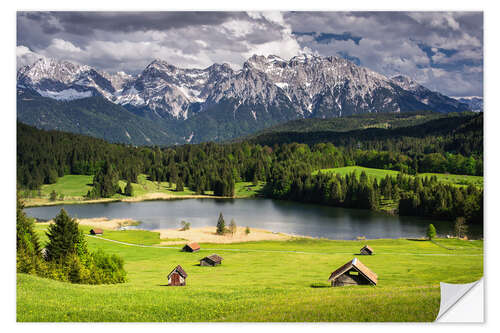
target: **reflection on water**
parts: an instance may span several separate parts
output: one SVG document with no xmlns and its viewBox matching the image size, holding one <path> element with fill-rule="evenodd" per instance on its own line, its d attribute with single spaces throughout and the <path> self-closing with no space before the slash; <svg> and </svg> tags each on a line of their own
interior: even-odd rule
<svg viewBox="0 0 500 333">
<path fill-rule="evenodd" d="M 41 219 L 52 219 L 63 206 L 71 216 L 82 218 L 104 217 L 113 218 L 129 218 L 143 222 L 138 228 L 151 230 L 161 228 L 178 228 L 182 220 L 190 222 L 192 227 L 215 226 L 220 212 L 222 212 L 227 223 L 234 218 L 237 225 L 293 234 L 334 239 L 353 239 L 359 236 L 364 236 L 368 238 L 388 238 L 419 237 L 424 236 L 428 223 L 433 223 L 436 227 L 439 235 L 452 234 L 452 223 L 447 221 L 433 221 L 415 217 L 392 216 L 366 210 L 347 209 L 268 199 L 186 199 L 182 200 L 107 203 L 78 205 L 67 205 L 26 208 L 27 214 Z"/>
</svg>

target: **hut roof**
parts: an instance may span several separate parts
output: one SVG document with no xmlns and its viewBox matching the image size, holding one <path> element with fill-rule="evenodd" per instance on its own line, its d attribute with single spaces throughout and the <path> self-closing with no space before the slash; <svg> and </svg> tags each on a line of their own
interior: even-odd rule
<svg viewBox="0 0 500 333">
<path fill-rule="evenodd" d="M 212 254 L 212 255 L 202 258 L 201 260 L 208 259 L 214 262 L 217 262 L 218 263 L 222 261 L 224 259 L 216 254 Z"/>
<path fill-rule="evenodd" d="M 187 274 L 179 264 L 178 266 L 177 266 L 169 273 L 167 277 L 170 278 L 170 277 L 173 273 L 177 271 L 183 278 L 186 278 L 187 276 Z"/>
<path fill-rule="evenodd" d="M 348 262 L 333 272 L 328 280 L 331 281 L 337 278 L 341 275 L 353 268 L 361 274 L 373 284 L 376 285 L 377 283 L 378 276 L 367 267 L 359 261 L 360 260 L 356 258 Z"/>
<path fill-rule="evenodd" d="M 190 248 L 192 249 L 190 250 L 196 251 L 194 250 L 199 250 L 200 248 L 199 244 L 198 244 L 195 242 L 191 243 L 185 245 Z"/>
<path fill-rule="evenodd" d="M 374 252 L 372 248 L 370 246 L 366 245 L 360 250 L 366 249 L 370 251 L 372 254 Z"/>
<path fill-rule="evenodd" d="M 96 234 L 100 233 L 101 235 L 103 232 L 103 230 L 99 228 L 95 228 L 91 229 L 91 232 L 94 232 Z"/>
</svg>

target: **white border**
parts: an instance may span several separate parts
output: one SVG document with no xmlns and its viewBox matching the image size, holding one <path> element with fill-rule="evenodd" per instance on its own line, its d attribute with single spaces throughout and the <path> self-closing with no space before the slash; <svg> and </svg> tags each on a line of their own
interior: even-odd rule
<svg viewBox="0 0 500 333">
<path fill-rule="evenodd" d="M 15 232 L 15 163 L 16 159 L 15 142 L 15 80 L 16 10 L 23 10 L 184 10 L 329 10 L 333 11 L 352 10 L 407 10 L 412 11 L 455 10 L 484 11 L 485 26 L 484 43 L 484 55 L 485 138 L 485 234 L 487 239 L 498 235 L 499 222 L 494 214 L 494 200 L 500 198 L 498 175 L 498 155 L 494 148 L 499 141 L 500 112 L 498 90 L 500 88 L 495 79 L 500 75 L 499 67 L 498 36 L 500 16 L 494 1 L 475 1 L 421 0 L 417 2 L 407 2 L 390 0 L 368 1 L 341 1 L 337 2 L 313 0 L 277 0 L 273 1 L 255 0 L 250 2 L 186 0 L 177 2 L 137 1 L 127 3 L 91 0 L 81 2 L 64 0 L 48 1 L 23 0 L 15 2 L 3 2 L 1 16 L 3 49 L 1 53 L 2 77 L 1 83 L 2 100 L 0 130 L 3 159 L 1 164 L 2 186 L 2 233 L 1 252 L 3 257 L 1 278 L 2 298 L 0 311 L 4 331 L 54 332 L 71 330 L 77 332 L 118 330 L 122 332 L 134 332 L 143 328 L 158 330 L 172 329 L 185 331 L 212 332 L 251 332 L 257 329 L 267 331 L 281 329 L 293 332 L 301 332 L 312 329 L 327 332 L 337 329 L 360 330 L 368 330 L 378 332 L 416 332 L 424 329 L 434 331 L 451 329 L 457 332 L 491 328 L 498 325 L 499 321 L 494 302 L 498 303 L 499 287 L 495 280 L 498 275 L 500 265 L 492 263 L 488 254 L 496 252 L 489 241 L 485 241 L 485 275 L 494 277 L 491 284 L 485 279 L 486 296 L 485 317 L 487 324 L 483 325 L 437 324 L 379 324 L 375 323 L 359 324 L 319 323 L 299 324 L 116 324 L 15 324 L 15 242 L 13 236 Z"/>
</svg>

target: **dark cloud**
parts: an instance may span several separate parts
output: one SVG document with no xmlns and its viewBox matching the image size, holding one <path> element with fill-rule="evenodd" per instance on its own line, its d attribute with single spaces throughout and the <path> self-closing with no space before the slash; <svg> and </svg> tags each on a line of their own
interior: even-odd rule
<svg viewBox="0 0 500 333">
<path fill-rule="evenodd" d="M 36 21 L 45 21 L 49 16 L 58 21 L 64 31 L 75 34 L 91 34 L 96 30 L 100 30 L 112 32 L 128 32 L 153 30 L 162 31 L 172 29 L 177 29 L 189 26 L 210 25 L 218 25 L 230 19 L 241 17 L 248 17 L 246 13 L 238 12 L 194 12 L 188 12 L 54 12 L 46 13 L 24 12 L 19 12 L 18 16 L 24 16 L 28 19 Z"/>
<path fill-rule="evenodd" d="M 350 55 L 346 52 L 342 51 L 338 51 L 337 54 L 341 57 L 352 62 L 357 65 L 361 65 L 361 60 L 358 58 Z"/>
<path fill-rule="evenodd" d="M 326 33 L 320 32 L 322 33 L 310 32 L 293 32 L 294 35 L 301 36 L 313 36 L 315 41 L 319 43 L 326 43 L 326 44 L 332 41 L 332 40 L 345 41 L 352 40 L 355 44 L 359 45 L 359 41 L 363 38 L 358 36 L 354 36 L 349 32 L 343 32 L 342 34 L 330 33 Z"/>
</svg>

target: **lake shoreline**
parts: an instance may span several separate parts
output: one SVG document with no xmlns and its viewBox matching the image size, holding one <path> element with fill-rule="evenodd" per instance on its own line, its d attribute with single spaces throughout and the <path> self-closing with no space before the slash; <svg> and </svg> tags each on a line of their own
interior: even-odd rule
<svg viewBox="0 0 500 333">
<path fill-rule="evenodd" d="M 237 199 L 258 198 L 258 196 L 235 196 L 231 197 L 208 195 L 171 195 L 160 193 L 151 193 L 154 195 L 148 195 L 129 198 L 106 198 L 86 200 L 62 200 L 50 201 L 47 199 L 35 199 L 41 201 L 35 201 L 32 199 L 23 199 L 25 208 L 43 207 L 47 206 L 70 205 L 78 205 L 107 203 L 124 202 L 135 202 L 158 201 L 193 199 Z"/>
</svg>

